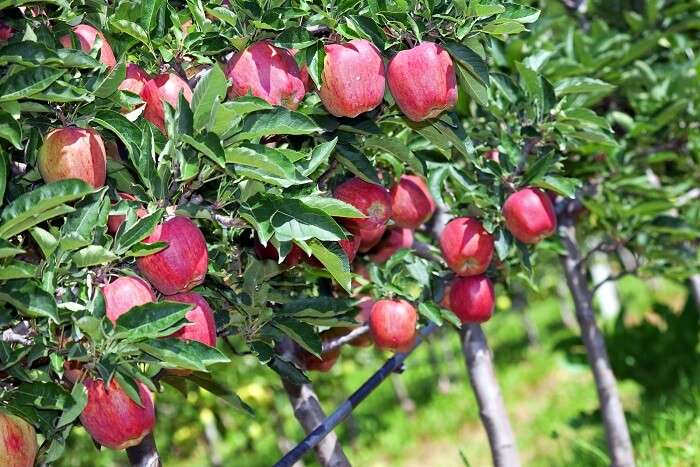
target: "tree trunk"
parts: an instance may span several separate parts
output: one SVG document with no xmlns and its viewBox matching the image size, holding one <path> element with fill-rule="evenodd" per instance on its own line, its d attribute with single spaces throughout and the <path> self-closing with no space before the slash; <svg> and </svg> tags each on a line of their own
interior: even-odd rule
<svg viewBox="0 0 700 467">
<path fill-rule="evenodd" d="M 131 466 L 134 467 L 159 467 L 162 465 L 160 459 L 156 446 L 154 438 L 152 433 L 150 433 L 137 445 L 126 449 L 128 458 Z"/>
<path fill-rule="evenodd" d="M 317 397 L 310 384 L 305 384 L 298 386 L 290 382 L 283 379 L 283 384 L 293 408 L 295 416 L 302 426 L 307 435 L 319 426 L 326 418 L 326 416 L 321 407 Z M 319 463 L 323 467 L 350 467 L 350 463 L 344 453 L 334 432 L 330 432 L 318 444 L 315 449 Z"/>
<path fill-rule="evenodd" d="M 518 467 L 520 463 L 515 436 L 511 427 L 494 369 L 492 357 L 486 338 L 480 325 L 476 324 L 464 325 L 461 329 L 460 333 L 463 351 L 470 378 L 470 382 L 476 396 L 479 407 L 479 414 L 488 436 L 494 465 L 498 467 Z"/>
<path fill-rule="evenodd" d="M 592 305 L 592 296 L 581 268 L 581 255 L 577 244 L 574 220 L 569 216 L 562 216 L 559 228 L 560 237 L 567 252 L 561 259 L 570 291 L 574 301 L 576 314 L 587 353 L 587 358 L 592 369 L 600 402 L 603 421 L 605 429 L 611 465 L 617 467 L 630 467 L 635 465 L 634 454 L 623 408 L 619 396 L 615 377 L 611 368 L 603 336 L 597 325 Z"/>
<path fill-rule="evenodd" d="M 700 274 L 696 274 L 691 276 L 689 281 L 691 293 L 698 312 L 700 312 Z"/>
</svg>

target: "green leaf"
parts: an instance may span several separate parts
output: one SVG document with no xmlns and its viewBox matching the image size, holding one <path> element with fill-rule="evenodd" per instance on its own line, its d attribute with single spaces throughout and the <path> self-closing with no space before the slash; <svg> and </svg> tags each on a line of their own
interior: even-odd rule
<svg viewBox="0 0 700 467">
<path fill-rule="evenodd" d="M 315 355 L 319 357 L 322 347 L 321 341 L 313 326 L 295 319 L 286 317 L 277 317 L 271 324 L 275 327 L 291 338 L 303 348 Z"/>
<path fill-rule="evenodd" d="M 65 70 L 40 66 L 38 67 L 27 68 L 16 73 L 3 80 L 0 84 L 0 102 L 15 100 L 30 96 L 46 88 L 64 74 Z"/>
<path fill-rule="evenodd" d="M 116 66 L 111 69 L 108 69 L 104 77 L 96 82 L 94 95 L 99 98 L 106 98 L 115 93 L 118 89 L 119 85 L 123 82 L 126 77 L 126 65 L 124 61 L 119 61 Z"/>
<path fill-rule="evenodd" d="M 117 233 L 113 250 L 119 254 L 123 253 L 132 247 L 132 246 L 148 237 L 153 231 L 160 221 L 165 211 L 161 208 L 149 215 L 139 219 L 132 225 L 125 229 L 128 223 L 124 222 Z"/>
<path fill-rule="evenodd" d="M 52 295 L 40 288 L 33 282 L 26 280 L 12 280 L 0 285 L 0 302 L 4 303 L 8 303 L 16 308 L 22 315 L 30 317 L 46 317 L 57 323 L 59 322 L 58 309 L 54 298 Z"/>
<path fill-rule="evenodd" d="M 405 163 L 417 174 L 424 175 L 425 171 L 423 162 L 402 142 L 396 138 L 389 138 L 381 136 L 370 136 L 365 141 L 364 146 L 381 150 L 389 153 L 395 156 L 400 160 Z"/>
<path fill-rule="evenodd" d="M 318 126 L 311 118 L 303 114 L 280 107 L 277 107 L 269 111 L 260 111 L 249 114 L 244 118 L 241 127 L 240 132 L 235 135 L 235 140 L 250 140 L 264 136 L 277 135 L 281 134 L 286 135 L 304 135 L 323 132 L 323 129 Z"/>
<path fill-rule="evenodd" d="M 181 140 L 203 154 L 219 166 L 225 169 L 226 167 L 225 163 L 226 163 L 225 153 L 220 140 L 214 133 L 207 133 L 206 135 L 197 137 L 197 139 L 185 134 L 180 135 Z"/>
<path fill-rule="evenodd" d="M 49 183 L 20 196 L 3 210 L 0 218 L 3 222 L 0 226 L 0 238 L 8 238 L 21 232 L 46 219 L 42 214 L 51 213 L 58 215 L 67 213 L 66 209 L 54 209 L 60 207 L 64 203 L 79 199 L 95 191 L 92 187 L 83 181 L 72 179 Z"/>
<path fill-rule="evenodd" d="M 547 175 L 538 179 L 534 184 L 542 188 L 553 191 L 565 197 L 573 199 L 578 189 L 580 189 L 582 185 L 582 181 L 578 179 L 558 176 Z"/>
<path fill-rule="evenodd" d="M 139 24 L 125 20 L 119 19 L 114 19 L 109 22 L 111 27 L 136 39 L 145 45 L 149 46 L 150 42 L 149 39 L 148 34 Z"/>
<path fill-rule="evenodd" d="M 301 184 L 310 183 L 311 180 L 301 175 L 296 168 L 285 156 L 281 151 L 258 144 L 242 144 L 244 145 L 225 148 L 225 154 L 226 162 L 236 164 L 236 171 L 241 174 L 241 166 L 248 166 L 256 168 L 271 176 L 268 180 L 262 180 L 285 187 Z"/>
<path fill-rule="evenodd" d="M 22 279 L 35 277 L 37 272 L 37 267 L 33 264 L 18 260 L 14 260 L 4 264 L 0 269 L 0 280 Z"/>
<path fill-rule="evenodd" d="M 12 257 L 18 254 L 25 253 L 23 249 L 16 247 L 6 240 L 0 238 L 0 259 L 5 258 Z"/>
<path fill-rule="evenodd" d="M 221 68 L 218 64 L 214 64 L 200 79 L 195 88 L 192 99 L 193 119 L 193 125 L 196 130 L 201 130 L 207 128 L 210 123 L 214 111 L 219 102 L 223 101 L 227 90 L 227 80 Z"/>
<path fill-rule="evenodd" d="M 160 360 L 166 367 L 175 368 L 188 369 L 198 371 L 207 371 L 206 366 L 212 365 L 218 363 L 228 363 L 230 360 L 217 349 L 192 340 L 182 340 L 170 338 L 147 341 L 137 345 L 144 352 Z"/>
<path fill-rule="evenodd" d="M 419 313 L 438 325 L 441 326 L 443 322 L 440 310 L 438 306 L 431 302 L 421 302 L 418 307 Z"/>
<path fill-rule="evenodd" d="M 489 34 L 495 35 L 512 34 L 517 34 L 526 30 L 525 26 L 521 22 L 513 20 L 503 19 L 499 19 L 484 26 L 483 31 Z"/>
<path fill-rule="evenodd" d="M 53 235 L 49 232 L 39 227 L 35 227 L 30 230 L 30 233 L 39 246 L 43 253 L 45 258 L 47 258 L 54 252 L 58 245 L 58 239 Z"/>
<path fill-rule="evenodd" d="M 561 96 L 569 94 L 586 93 L 611 93 L 615 86 L 598 79 L 583 77 L 575 77 L 573 78 L 569 78 L 559 81 L 554 88 L 557 95 Z"/>
<path fill-rule="evenodd" d="M 2 206 L 6 189 L 9 172 L 9 157 L 4 150 L 0 147 L 0 206 Z"/>
<path fill-rule="evenodd" d="M 73 387 L 71 393 L 72 401 L 68 401 L 56 425 L 56 428 L 60 428 L 69 424 L 76 420 L 82 412 L 88 401 L 87 390 L 83 384 L 78 381 Z"/>
<path fill-rule="evenodd" d="M 32 406 L 38 409 L 51 410 L 62 410 L 68 406 L 72 401 L 71 395 L 59 385 L 52 382 L 38 382 L 20 384 L 14 394 L 15 395 L 13 403 L 19 405 L 27 405 Z"/>
<path fill-rule="evenodd" d="M 452 57 L 471 74 L 480 80 L 483 84 L 488 85 L 489 83 L 489 76 L 487 63 L 479 55 L 466 45 L 450 41 L 447 41 L 444 45 Z"/>
<path fill-rule="evenodd" d="M 117 336 L 121 337 L 125 337 L 132 341 L 147 338 L 155 338 L 174 333 L 173 327 L 185 318 L 186 313 L 194 307 L 190 304 L 176 302 L 162 301 L 164 302 L 147 303 L 143 305 L 133 307 L 118 318 L 116 324 Z"/>
<path fill-rule="evenodd" d="M 234 408 L 250 416 L 254 416 L 255 414 L 254 410 L 247 404 L 235 393 L 225 386 L 213 380 L 211 375 L 207 373 L 194 372 L 186 377 L 195 384 L 220 398 L 229 404 Z"/>
<path fill-rule="evenodd" d="M 362 153 L 351 146 L 339 144 L 336 149 L 336 158 L 346 168 L 351 172 L 364 180 L 375 183 L 380 183 L 376 170 L 368 158 Z"/>
<path fill-rule="evenodd" d="M 501 18 L 511 19 L 521 23 L 533 23 L 540 17 L 540 10 L 526 5 L 507 2 L 503 4 L 507 10 L 498 17 Z"/>
<path fill-rule="evenodd" d="M 334 150 L 338 140 L 338 138 L 336 137 L 331 140 L 317 145 L 312 151 L 310 159 L 308 162 L 304 163 L 301 172 L 303 176 L 309 176 L 319 168 L 323 163 L 327 162 Z"/>
<path fill-rule="evenodd" d="M 168 242 L 158 241 L 160 242 L 146 243 L 140 242 L 135 245 L 128 251 L 123 255 L 126 256 L 139 257 L 154 254 L 168 247 Z"/>
<path fill-rule="evenodd" d="M 82 201 L 76 205 L 76 211 L 69 216 L 61 228 L 61 236 L 59 243 L 64 250 L 69 251 L 89 245 L 94 237 L 96 229 L 106 225 L 110 208 L 110 200 L 105 196 L 106 190 L 102 190 L 94 194 L 89 195 Z"/>
<path fill-rule="evenodd" d="M 92 266 L 100 264 L 105 264 L 119 259 L 119 257 L 104 247 L 99 245 L 90 245 L 75 252 L 72 256 L 73 263 L 76 267 L 81 268 Z"/>
<path fill-rule="evenodd" d="M 336 217 L 357 218 L 364 218 L 365 216 L 358 209 L 351 205 L 335 198 L 312 195 L 299 198 L 304 204 L 312 208 L 321 210 L 330 216 Z"/>
<path fill-rule="evenodd" d="M 315 241 L 309 242 L 313 255 L 322 263 L 324 267 L 333 277 L 339 285 L 349 292 L 351 291 L 351 274 L 348 259 L 344 252 L 338 243 L 325 244 Z"/>
<path fill-rule="evenodd" d="M 22 129 L 20 123 L 16 120 L 7 112 L 0 110 L 0 137 L 6 140 L 10 143 L 17 149 L 21 150 L 22 148 L 21 142 L 22 136 Z M 3 159 L 0 164 L 5 164 Z"/>
</svg>

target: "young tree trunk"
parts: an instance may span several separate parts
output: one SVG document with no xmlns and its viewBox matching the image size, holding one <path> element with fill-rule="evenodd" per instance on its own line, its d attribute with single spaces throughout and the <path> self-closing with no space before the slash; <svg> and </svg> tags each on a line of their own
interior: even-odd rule
<svg viewBox="0 0 700 467">
<path fill-rule="evenodd" d="M 592 296 L 581 267 L 581 256 L 576 239 L 576 232 L 574 222 L 571 216 L 565 215 L 560 220 L 559 233 L 567 253 L 561 260 L 569 287 L 575 306 L 576 316 L 587 352 L 587 358 L 592 369 L 599 398 L 610 458 L 612 467 L 630 467 L 635 465 L 633 449 L 622 405 L 618 393 L 616 380 L 611 368 L 603 336 L 596 322 L 592 304 Z"/>
<path fill-rule="evenodd" d="M 488 436 L 494 465 L 498 467 L 514 467 L 521 466 L 515 436 L 510 424 L 498 382 L 495 374 L 491 352 L 481 326 L 477 324 L 462 325 L 460 333 L 464 355 L 470 377 L 470 382 L 476 396 L 479 407 L 479 414 Z"/>
<path fill-rule="evenodd" d="M 306 434 L 310 433 L 315 429 L 325 420 L 326 416 L 321 407 L 315 392 L 310 384 L 304 384 L 299 386 L 283 379 L 283 385 L 286 392 L 292 405 L 295 416 L 302 426 Z M 322 467 L 350 467 L 350 463 L 344 453 L 334 432 L 330 432 L 319 443 L 315 448 L 318 460 Z"/>
<path fill-rule="evenodd" d="M 696 274 L 691 276 L 689 280 L 690 288 L 693 300 L 696 306 L 696 308 L 700 313 L 700 274 Z"/>
<path fill-rule="evenodd" d="M 157 450 L 154 438 L 152 433 L 150 433 L 137 445 L 126 449 L 128 458 L 131 466 L 134 467 L 161 467 L 161 463 L 158 451 Z"/>
</svg>

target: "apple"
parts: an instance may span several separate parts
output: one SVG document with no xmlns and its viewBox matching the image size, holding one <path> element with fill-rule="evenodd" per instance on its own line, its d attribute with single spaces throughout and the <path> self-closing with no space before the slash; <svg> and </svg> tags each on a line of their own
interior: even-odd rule
<svg viewBox="0 0 700 467">
<path fill-rule="evenodd" d="M 144 280 L 136 276 L 123 276 L 100 288 L 105 300 L 106 315 L 115 326 L 119 317 L 130 310 L 131 308 L 156 301 L 156 297 L 150 285 Z"/>
<path fill-rule="evenodd" d="M 176 74 L 172 73 L 159 74 L 151 80 L 146 81 L 140 95 L 142 100 L 146 103 L 143 114 L 145 118 L 159 128 L 163 134 L 167 134 L 165 127 L 165 119 L 164 102 L 170 104 L 173 108 L 177 108 L 180 94 L 182 94 L 187 102 L 191 102 L 193 94 L 187 82 Z"/>
<path fill-rule="evenodd" d="M 81 50 L 86 53 L 90 53 L 98 36 L 100 40 L 100 55 L 99 60 L 105 65 L 111 68 L 116 65 L 116 60 L 112 49 L 110 45 L 103 34 L 92 26 L 85 24 L 80 24 L 71 29 L 78 40 Z M 72 48 L 72 40 L 70 35 L 64 35 L 58 40 L 64 48 Z"/>
<path fill-rule="evenodd" d="M 126 215 L 120 215 L 117 214 L 108 216 L 107 227 L 107 231 L 111 234 L 115 234 L 118 230 L 121 225 L 126 219 Z M 136 201 L 136 199 L 133 195 L 126 193 L 119 192 L 118 194 L 121 199 L 128 201 Z M 137 217 L 142 218 L 148 215 L 148 212 L 143 208 L 139 208 L 137 211 Z"/>
<path fill-rule="evenodd" d="M 84 382 L 87 391 L 88 401 L 80 416 L 81 423 L 94 440 L 101 445 L 114 450 L 122 450 L 139 444 L 143 438 L 152 431 L 155 423 L 155 410 L 151 394 L 147 387 L 141 382 L 136 382 L 141 403 L 140 405 L 133 401 L 117 383 L 114 379 L 106 387 L 103 381 L 90 378 L 86 378 Z"/>
<path fill-rule="evenodd" d="M 551 200 L 542 190 L 532 187 L 527 187 L 517 191 L 509 196 L 504 203 L 502 211 L 507 229 L 520 241 L 527 244 L 534 244 L 556 232 L 557 224 L 556 214 Z"/>
<path fill-rule="evenodd" d="M 109 139 L 103 141 L 105 147 L 106 157 L 107 159 L 115 161 L 120 161 L 122 160 L 120 152 L 118 143 L 114 140 Z"/>
<path fill-rule="evenodd" d="M 442 297 L 439 303 L 440 306 L 445 309 L 451 310 L 450 294 L 452 286 L 452 281 L 451 281 L 444 286 L 442 294 Z"/>
<path fill-rule="evenodd" d="M 2 22 L 0 22 L 0 41 L 9 41 L 14 35 L 14 29 L 10 26 Z"/>
<path fill-rule="evenodd" d="M 357 177 L 353 177 L 337 186 L 334 191 L 334 197 L 352 205 L 367 217 L 361 218 L 344 218 L 340 221 L 350 232 L 360 237 L 360 251 L 365 252 L 379 241 L 384 232 L 386 223 L 391 216 L 391 199 L 388 191 L 383 186 L 365 181 Z"/>
<path fill-rule="evenodd" d="M 500 163 L 500 154 L 498 150 L 495 149 L 487 151 L 484 155 L 484 159 L 491 160 L 497 163 Z"/>
<path fill-rule="evenodd" d="M 329 372 L 338 360 L 341 351 L 341 347 L 337 347 L 329 352 L 322 353 L 320 358 L 299 347 L 298 350 L 297 358 L 302 367 L 309 371 Z M 332 328 L 320 334 L 321 341 L 325 342 L 349 333 L 349 328 Z"/>
<path fill-rule="evenodd" d="M 428 188 L 422 177 L 411 175 L 405 175 L 400 178 L 399 182 L 393 185 L 390 191 L 392 202 L 392 218 L 397 225 L 409 229 L 415 229 L 431 218 L 436 208 L 436 205 Z"/>
<path fill-rule="evenodd" d="M 404 300 L 390 300 L 384 299 L 376 302 L 371 310 L 369 323 L 372 339 L 379 348 L 403 351 L 409 350 L 415 340 L 416 334 L 417 313 L 414 307 L 409 303 Z"/>
<path fill-rule="evenodd" d="M 126 77 L 118 87 L 118 90 L 127 91 L 137 95 L 141 95 L 145 85 L 151 78 L 141 67 L 135 64 L 128 64 L 126 68 Z"/>
<path fill-rule="evenodd" d="M 306 93 L 313 92 L 315 85 L 309 74 L 307 65 L 305 64 L 299 65 L 298 63 L 300 74 L 300 78 L 303 84 L 304 84 L 304 88 Z M 300 52 L 296 49 L 289 49 L 290 54 L 294 57 Z"/>
<path fill-rule="evenodd" d="M 413 231 L 406 228 L 392 227 L 389 228 L 384 236 L 377 246 L 373 249 L 370 255 L 370 259 L 377 264 L 383 264 L 395 254 L 398 250 L 402 249 L 411 248 L 413 244 Z"/>
<path fill-rule="evenodd" d="M 279 262 L 279 256 L 278 252 L 272 243 L 268 241 L 267 245 L 264 247 L 257 237 L 254 242 L 254 250 L 257 257 L 264 260 L 274 260 L 275 262 Z M 296 244 L 292 244 L 291 250 L 282 262 L 282 265 L 290 268 L 298 265 L 305 255 L 305 254 Z"/>
<path fill-rule="evenodd" d="M 82 378 L 86 371 L 83 367 L 82 363 L 72 360 L 65 360 L 63 366 L 63 377 L 68 381 L 73 384 Z"/>
<path fill-rule="evenodd" d="M 492 235 L 487 232 L 479 221 L 470 217 L 460 217 L 451 220 L 445 227 L 440 235 L 440 245 L 443 257 L 451 269 L 459 276 L 471 276 L 481 274 L 486 271 L 492 259 L 494 248 L 494 241 Z"/>
<path fill-rule="evenodd" d="M 4 411 L 0 411 L 0 465 L 4 467 L 34 467 L 38 446 L 35 430 L 33 426 L 23 419 Z"/>
<path fill-rule="evenodd" d="M 456 278 L 451 284 L 449 294 L 449 304 L 454 314 L 460 319 L 462 323 L 481 323 L 489 320 L 493 314 L 494 304 L 494 290 L 490 279 L 483 275 L 463 277 Z"/>
<path fill-rule="evenodd" d="M 337 117 L 355 117 L 362 113 L 372 110 L 382 103 L 385 89 L 385 66 L 378 49 L 370 42 L 364 39 L 354 39 L 347 43 L 331 44 L 325 46 L 325 56 L 319 96 L 327 111 Z"/>
<path fill-rule="evenodd" d="M 166 300 L 195 305 L 186 315 L 186 319 L 192 323 L 178 330 L 169 337 L 177 338 L 183 340 L 194 340 L 211 347 L 216 347 L 216 325 L 213 312 L 205 299 L 200 294 L 193 292 L 170 295 Z"/>
<path fill-rule="evenodd" d="M 143 241 L 146 243 L 167 242 L 168 246 L 157 253 L 137 258 L 136 263 L 143 276 L 158 290 L 165 295 L 169 295 L 186 292 L 203 282 L 208 266 L 208 257 L 207 244 L 201 231 L 188 217 L 175 216 L 156 227 L 153 233 Z"/>
<path fill-rule="evenodd" d="M 95 130 L 75 127 L 56 128 L 47 134 L 38 154 L 38 169 L 45 183 L 68 179 L 80 179 L 97 189 L 104 186 L 106 178 L 106 151 L 102 138 Z"/>
<path fill-rule="evenodd" d="M 242 51 L 235 54 L 229 61 L 226 67 L 226 76 L 233 81 L 227 96 L 231 99 L 251 94 L 264 100 L 271 104 L 283 106 L 295 111 L 306 92 L 299 68 L 292 54 L 289 50 L 276 47 L 266 41 L 260 41 L 254 43 Z"/>
<path fill-rule="evenodd" d="M 440 46 L 431 42 L 424 42 L 411 49 L 398 52 L 389 63 L 387 70 L 387 82 L 392 95 L 401 111 L 412 121 L 420 121 L 436 117 L 445 110 L 452 108 L 456 104 L 458 96 L 457 92 L 456 77 L 452 60 L 449 54 Z"/>
</svg>

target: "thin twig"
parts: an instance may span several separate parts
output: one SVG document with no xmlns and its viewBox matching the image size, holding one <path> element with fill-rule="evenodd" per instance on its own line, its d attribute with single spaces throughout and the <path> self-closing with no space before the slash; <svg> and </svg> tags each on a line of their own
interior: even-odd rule
<svg viewBox="0 0 700 467">
<path fill-rule="evenodd" d="M 333 350 L 362 336 L 366 334 L 369 330 L 369 326 L 365 324 L 354 329 L 349 333 L 343 336 L 341 336 L 335 339 L 324 341 L 322 347 L 322 353 L 326 353 Z"/>
<path fill-rule="evenodd" d="M 323 174 L 318 178 L 317 185 L 322 191 L 326 191 L 328 182 L 332 176 L 336 169 L 338 165 L 337 159 L 332 159 L 329 166 Z"/>
</svg>

